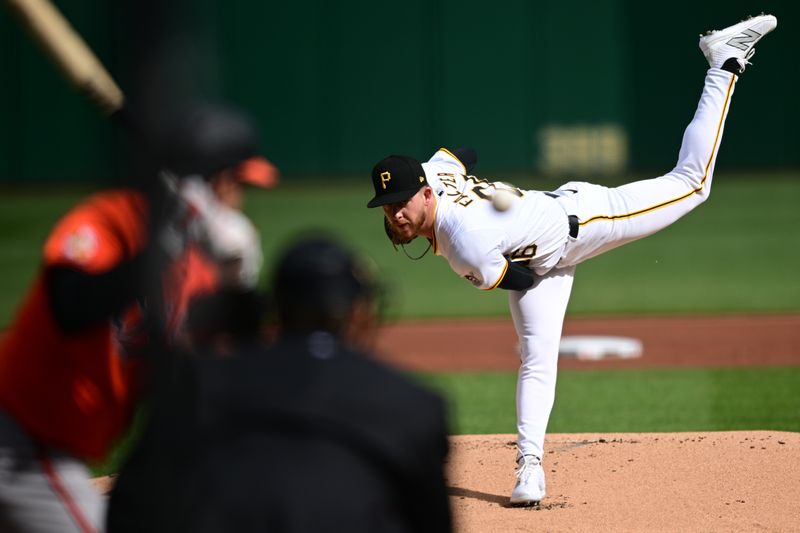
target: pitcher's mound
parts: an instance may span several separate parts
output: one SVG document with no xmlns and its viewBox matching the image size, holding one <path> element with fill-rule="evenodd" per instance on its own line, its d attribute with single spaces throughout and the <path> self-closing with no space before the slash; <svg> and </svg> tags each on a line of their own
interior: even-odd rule
<svg viewBox="0 0 800 533">
<path fill-rule="evenodd" d="M 451 436 L 451 452 L 448 463 L 448 484 L 457 532 L 529 531 L 800 531 L 800 433 L 758 431 L 742 432 L 616 434 L 565 434 L 548 436 L 543 464 L 547 478 L 547 495 L 538 508 L 512 508 L 507 503 L 514 481 L 515 435 Z"/>
</svg>

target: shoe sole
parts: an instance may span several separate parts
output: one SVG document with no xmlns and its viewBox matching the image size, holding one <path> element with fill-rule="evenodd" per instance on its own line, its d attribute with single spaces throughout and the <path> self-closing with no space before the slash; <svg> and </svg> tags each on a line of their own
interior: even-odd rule
<svg viewBox="0 0 800 533">
<path fill-rule="evenodd" d="M 525 506 L 538 505 L 540 501 L 544 499 L 545 495 L 544 491 L 538 499 L 530 498 L 518 498 L 510 497 L 509 502 L 510 506 Z"/>
<path fill-rule="evenodd" d="M 510 501 L 508 506 L 515 507 L 540 507 L 540 500 L 524 500 L 522 501 Z"/>
</svg>

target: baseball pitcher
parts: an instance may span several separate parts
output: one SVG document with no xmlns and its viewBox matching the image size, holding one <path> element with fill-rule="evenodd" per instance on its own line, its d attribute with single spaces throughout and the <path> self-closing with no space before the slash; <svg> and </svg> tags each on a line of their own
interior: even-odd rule
<svg viewBox="0 0 800 533">
<path fill-rule="evenodd" d="M 425 164 L 406 156 L 390 156 L 377 163 L 371 174 L 375 194 L 367 207 L 383 207 L 385 231 L 393 243 L 401 246 L 420 236 L 427 239 L 434 254 L 444 257 L 455 272 L 483 291 L 498 288 L 509 290 L 509 304 L 519 341 L 521 362 L 516 393 L 518 435 L 517 478 L 510 500 L 513 505 L 537 504 L 545 495 L 545 478 L 541 463 L 546 428 L 555 396 L 557 361 L 562 325 L 573 282 L 576 265 L 592 257 L 665 228 L 706 200 L 710 193 L 715 161 L 735 84 L 754 54 L 754 45 L 778 25 L 775 16 L 763 14 L 701 37 L 699 45 L 710 65 L 694 117 L 686 128 L 675 168 L 663 176 L 611 188 L 583 182 L 570 182 L 551 192 L 521 190 L 477 178 L 470 173 L 478 158 L 471 149 L 439 150 Z"/>
</svg>

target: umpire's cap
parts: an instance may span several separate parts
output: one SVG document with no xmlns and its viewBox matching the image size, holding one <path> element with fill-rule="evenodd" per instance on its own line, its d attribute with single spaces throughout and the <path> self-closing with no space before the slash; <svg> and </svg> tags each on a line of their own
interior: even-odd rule
<svg viewBox="0 0 800 533">
<path fill-rule="evenodd" d="M 360 299 L 373 300 L 377 297 L 378 287 L 374 270 L 365 258 L 356 255 L 332 236 L 324 234 L 315 234 L 299 238 L 289 245 L 278 260 L 272 282 L 276 308 L 281 325 L 287 330 L 295 332 L 308 332 L 316 330 L 324 330 L 336 333 L 342 332 L 355 302 Z"/>
<path fill-rule="evenodd" d="M 420 162 L 411 157 L 399 155 L 392 155 L 382 160 L 375 165 L 372 171 L 372 179 L 375 195 L 366 206 L 370 208 L 407 200 L 416 194 L 427 182 L 425 172 Z"/>
<path fill-rule="evenodd" d="M 254 121 L 243 112 L 233 108 L 216 104 L 203 103 L 191 105 L 179 111 L 167 121 L 167 126 L 163 128 L 158 146 L 161 160 L 166 168 L 180 175 L 200 175 L 208 178 L 226 169 L 234 169 L 240 181 L 262 187 L 272 187 L 278 183 L 278 171 L 268 160 L 259 155 L 260 136 Z"/>
</svg>

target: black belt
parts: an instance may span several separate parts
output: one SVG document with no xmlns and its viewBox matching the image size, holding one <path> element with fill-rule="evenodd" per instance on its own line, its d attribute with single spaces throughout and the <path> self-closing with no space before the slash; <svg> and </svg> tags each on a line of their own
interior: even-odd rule
<svg viewBox="0 0 800 533">
<path fill-rule="evenodd" d="M 574 238 L 578 238 L 579 228 L 579 218 L 575 215 L 569 215 L 568 217 L 569 229 L 569 233 L 570 237 Z"/>
</svg>

